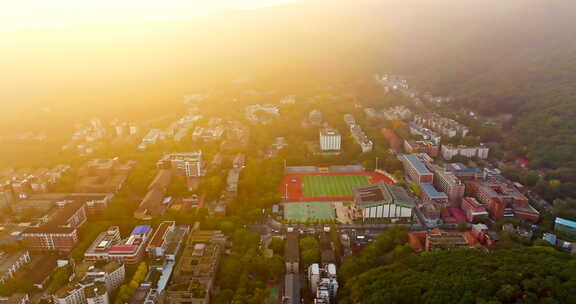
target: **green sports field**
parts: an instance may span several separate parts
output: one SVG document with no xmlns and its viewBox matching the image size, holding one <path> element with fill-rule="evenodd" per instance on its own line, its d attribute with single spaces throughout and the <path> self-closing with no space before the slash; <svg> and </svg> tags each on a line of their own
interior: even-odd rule
<svg viewBox="0 0 576 304">
<path fill-rule="evenodd" d="M 309 219 L 319 219 L 317 220 L 334 219 L 335 217 L 335 212 L 334 207 L 332 202 L 295 202 L 293 203 L 287 203 L 283 204 L 284 208 L 284 217 L 286 220 L 290 220 L 298 222 L 305 222 Z"/>
<path fill-rule="evenodd" d="M 362 175 L 340 176 L 331 176 L 321 175 L 317 176 L 303 176 L 303 195 L 306 197 L 334 197 L 353 196 L 352 188 L 371 184 L 370 181 L 369 176 Z"/>
</svg>

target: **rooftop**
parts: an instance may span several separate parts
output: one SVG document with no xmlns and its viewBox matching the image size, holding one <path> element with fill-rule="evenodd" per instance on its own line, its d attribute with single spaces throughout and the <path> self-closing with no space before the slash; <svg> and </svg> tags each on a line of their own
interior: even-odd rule
<svg viewBox="0 0 576 304">
<path fill-rule="evenodd" d="M 22 256 L 27 254 L 27 252 L 25 251 L 19 251 L 15 253 L 9 254 L 0 251 L 0 274 L 8 272 L 8 270 L 11 266 L 15 264 L 15 262 L 19 260 Z"/>
<path fill-rule="evenodd" d="M 162 244 L 166 239 L 165 240 L 166 231 L 171 227 L 175 226 L 175 222 L 173 221 L 166 221 L 161 223 L 151 239 L 150 244 L 149 246 L 154 247 L 158 247 L 162 245 Z"/>
<path fill-rule="evenodd" d="M 434 186 L 428 183 L 420 183 L 420 186 L 423 191 L 424 192 L 425 192 L 428 197 L 435 199 L 448 199 L 448 195 L 447 197 L 446 193 L 437 191 L 434 187 Z"/>
<path fill-rule="evenodd" d="M 576 221 L 573 221 L 565 219 L 558 217 L 556 217 L 555 222 L 555 224 L 558 224 L 570 227 L 571 228 L 576 229 Z"/>
<path fill-rule="evenodd" d="M 140 234 L 144 234 L 150 231 L 151 230 L 151 226 L 147 225 L 138 225 L 140 226 L 136 226 L 131 233 L 133 235 Z"/>
<path fill-rule="evenodd" d="M 432 174 L 432 172 L 427 168 L 423 162 L 419 160 L 417 156 L 413 154 L 406 154 L 402 156 L 417 170 L 419 174 L 423 175 L 428 174 Z"/>
<path fill-rule="evenodd" d="M 353 190 L 356 201 L 360 205 L 376 203 L 377 202 L 393 202 L 404 206 L 408 208 L 413 207 L 413 200 L 409 196 L 406 191 L 402 188 L 397 186 L 387 184 L 383 182 L 378 182 L 380 183 L 354 188 Z"/>
</svg>

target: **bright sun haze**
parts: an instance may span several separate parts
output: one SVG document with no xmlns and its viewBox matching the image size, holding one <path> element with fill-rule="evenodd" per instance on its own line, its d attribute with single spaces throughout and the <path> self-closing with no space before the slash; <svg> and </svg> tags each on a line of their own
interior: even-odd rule
<svg viewBox="0 0 576 304">
<path fill-rule="evenodd" d="M 53 27 L 72 26 L 82 24 L 110 24 L 138 22 L 152 20 L 164 20 L 187 19 L 191 17 L 209 15 L 222 10 L 233 9 L 251 9 L 296 1 L 294 0 L 100 0 L 96 1 L 90 0 L 23 0 L 19 1 L 5 1 L 0 12 L 0 28 L 45 27 Z"/>
</svg>

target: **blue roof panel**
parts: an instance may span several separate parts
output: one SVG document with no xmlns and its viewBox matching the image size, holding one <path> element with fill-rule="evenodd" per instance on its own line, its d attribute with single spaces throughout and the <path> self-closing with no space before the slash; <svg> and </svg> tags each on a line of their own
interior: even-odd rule
<svg viewBox="0 0 576 304">
<path fill-rule="evenodd" d="M 424 164 L 423 162 L 418 159 L 416 155 L 410 154 L 406 154 L 408 155 L 404 155 L 404 156 L 420 174 L 432 174 Z"/>
<path fill-rule="evenodd" d="M 566 226 L 576 229 L 576 222 L 574 221 L 569 220 L 557 217 L 556 216 L 555 222 L 556 224 L 560 224 Z"/>
<path fill-rule="evenodd" d="M 143 234 L 148 232 L 151 228 L 150 226 L 146 225 L 139 225 L 134 228 L 131 234 L 133 235 L 138 234 Z"/>
<path fill-rule="evenodd" d="M 446 194 L 444 192 L 440 192 L 435 189 L 431 184 L 427 183 L 420 183 L 420 186 L 422 190 L 426 193 L 426 195 L 432 198 L 443 198 L 447 199 L 448 198 Z"/>
</svg>

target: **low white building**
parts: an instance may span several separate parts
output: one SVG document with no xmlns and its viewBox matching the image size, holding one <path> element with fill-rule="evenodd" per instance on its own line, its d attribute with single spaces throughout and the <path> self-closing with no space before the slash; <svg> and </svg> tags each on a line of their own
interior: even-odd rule
<svg viewBox="0 0 576 304">
<path fill-rule="evenodd" d="M 337 129 L 330 128 L 325 128 L 320 130 L 320 147 L 322 151 L 336 151 L 341 149 L 341 136 Z"/>
</svg>

